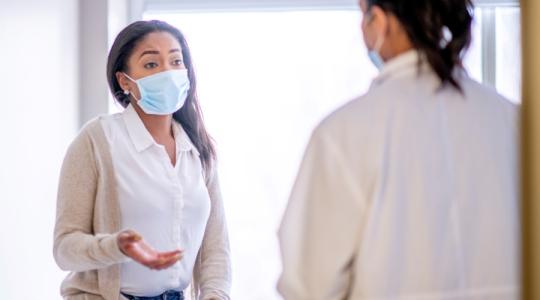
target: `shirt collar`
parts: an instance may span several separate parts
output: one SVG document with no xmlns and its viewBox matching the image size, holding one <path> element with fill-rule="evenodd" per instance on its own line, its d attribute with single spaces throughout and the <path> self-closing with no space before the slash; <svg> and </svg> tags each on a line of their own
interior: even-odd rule
<svg viewBox="0 0 540 300">
<path fill-rule="evenodd" d="M 373 84 L 377 85 L 383 82 L 393 76 L 397 74 L 404 73 L 411 73 L 411 71 L 418 71 L 418 64 L 421 58 L 421 57 L 417 50 L 410 50 L 401 54 L 385 63 L 384 67 L 382 69 L 377 77 L 373 80 Z"/>
<path fill-rule="evenodd" d="M 122 114 L 129 136 L 137 152 L 140 152 L 156 144 L 153 138 L 144 125 L 144 124 L 131 104 L 129 104 Z M 199 153 L 180 124 L 177 121 L 173 120 L 172 125 L 173 135 L 174 135 L 177 151 L 193 151 L 197 156 Z"/>
<path fill-rule="evenodd" d="M 196 155 L 200 155 L 197 149 L 193 144 L 188 135 L 185 131 L 180 123 L 173 119 L 173 124 L 172 128 L 176 143 L 177 149 L 177 151 L 193 151 Z"/>
<path fill-rule="evenodd" d="M 146 149 L 155 143 L 153 138 L 144 125 L 144 124 L 131 104 L 129 104 L 123 112 L 122 115 L 130 138 L 137 152 L 140 152 Z"/>
</svg>

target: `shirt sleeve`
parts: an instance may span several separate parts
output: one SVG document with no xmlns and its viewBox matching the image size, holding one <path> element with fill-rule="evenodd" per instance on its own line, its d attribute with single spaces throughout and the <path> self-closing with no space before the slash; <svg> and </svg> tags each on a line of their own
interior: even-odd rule
<svg viewBox="0 0 540 300">
<path fill-rule="evenodd" d="M 278 285 L 278 290 L 285 300 L 320 299 L 328 300 L 345 299 L 349 290 L 354 256 L 359 243 L 361 222 L 363 211 L 363 201 L 359 187 L 342 152 L 324 133 L 323 129 L 319 127 L 312 136 L 307 148 L 278 233 L 282 257 L 283 269 Z"/>
<path fill-rule="evenodd" d="M 57 199 L 56 222 L 55 221 L 53 254 L 57 264 L 62 270 L 79 272 L 107 267 L 114 264 L 130 260 L 119 249 L 117 242 L 117 234 L 93 234 L 93 212 L 95 203 L 98 175 L 96 169 L 91 141 L 87 133 L 83 130 L 70 146 L 65 156 L 61 171 Z"/>
<path fill-rule="evenodd" d="M 194 281 L 195 295 L 197 299 L 206 300 L 212 299 L 221 300 L 230 300 L 231 276 L 231 271 L 230 250 L 226 220 L 217 171 L 215 166 L 207 181 L 207 186 L 211 202 L 211 210 L 202 243 L 194 269 Z"/>
</svg>

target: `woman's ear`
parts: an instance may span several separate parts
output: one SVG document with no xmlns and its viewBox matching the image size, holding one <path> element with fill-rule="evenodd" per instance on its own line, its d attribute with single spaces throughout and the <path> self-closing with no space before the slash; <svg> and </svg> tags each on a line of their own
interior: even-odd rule
<svg viewBox="0 0 540 300">
<path fill-rule="evenodd" d="M 365 45 L 370 49 L 374 49 L 377 45 L 377 41 L 384 41 L 386 38 L 388 27 L 388 17 L 384 10 L 376 5 L 372 5 L 366 12 L 363 18 L 362 25 L 362 29 Z"/>
<path fill-rule="evenodd" d="M 123 91 L 130 90 L 129 84 L 129 80 L 126 76 L 126 75 L 121 72 L 116 72 L 115 74 L 117 81 L 119 85 Z"/>
<path fill-rule="evenodd" d="M 388 29 L 389 23 L 388 16 L 384 10 L 378 6 L 376 5 L 375 5 L 371 7 L 369 14 L 369 19 L 370 18 L 369 22 L 372 29 L 378 36 L 386 37 L 389 27 Z"/>
</svg>

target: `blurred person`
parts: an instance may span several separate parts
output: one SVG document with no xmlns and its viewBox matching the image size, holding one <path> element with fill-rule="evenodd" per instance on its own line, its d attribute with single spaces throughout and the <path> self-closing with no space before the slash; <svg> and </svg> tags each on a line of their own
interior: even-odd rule
<svg viewBox="0 0 540 300">
<path fill-rule="evenodd" d="M 231 275 L 228 235 L 216 169 L 216 152 L 204 125 L 196 91 L 196 80 L 190 53 L 186 40 L 178 29 L 162 21 L 139 21 L 131 24 L 118 34 L 110 51 L 107 64 L 108 83 L 115 98 L 125 109 L 122 113 L 101 116 L 87 123 L 69 147 L 63 163 L 58 193 L 56 225 L 54 235 L 54 257 L 61 270 L 71 271 L 62 284 L 61 293 L 64 299 L 159 299 L 184 300 L 184 291 L 192 281 L 194 299 L 229 299 Z"/>
<path fill-rule="evenodd" d="M 283 269 L 277 288 L 286 300 L 319 299 L 424 299 L 519 299 L 519 245 L 518 108 L 491 88 L 474 81 L 464 72 L 462 59 L 470 43 L 473 6 L 470 0 L 360 0 L 363 16 L 362 29 L 369 56 L 380 71 L 366 95 L 350 102 L 327 117 L 313 132 L 279 230 Z"/>
</svg>

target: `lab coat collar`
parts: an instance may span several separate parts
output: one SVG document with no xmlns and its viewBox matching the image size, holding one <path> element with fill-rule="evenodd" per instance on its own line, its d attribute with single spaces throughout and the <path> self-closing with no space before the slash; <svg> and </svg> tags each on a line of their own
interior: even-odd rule
<svg viewBox="0 0 540 300">
<path fill-rule="evenodd" d="M 423 66 L 424 64 L 418 51 L 416 50 L 410 50 L 386 62 L 380 73 L 373 81 L 372 85 L 377 85 L 398 74 L 404 73 L 409 73 L 412 71 L 418 71 L 419 62 L 420 60 L 420 66 Z"/>
<path fill-rule="evenodd" d="M 156 143 L 153 138 L 144 125 L 144 124 L 131 104 L 129 104 L 122 114 L 129 136 L 137 152 L 140 152 L 148 148 Z M 196 155 L 200 155 L 196 148 L 192 143 L 187 134 L 179 123 L 173 119 L 172 126 L 173 133 L 175 140 L 177 151 L 191 151 L 193 150 Z"/>
</svg>

